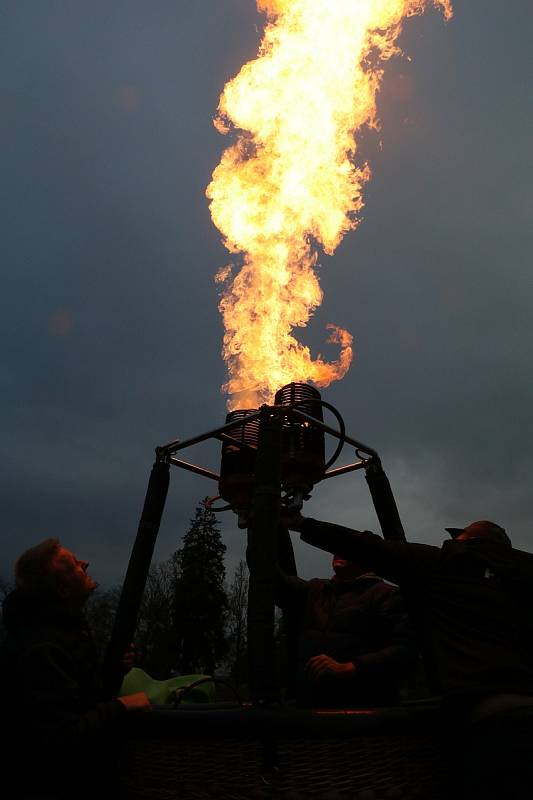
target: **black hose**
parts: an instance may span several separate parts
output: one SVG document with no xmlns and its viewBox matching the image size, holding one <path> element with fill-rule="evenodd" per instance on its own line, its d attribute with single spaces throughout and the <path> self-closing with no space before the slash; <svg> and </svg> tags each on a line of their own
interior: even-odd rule
<svg viewBox="0 0 533 800">
<path fill-rule="evenodd" d="M 206 676 L 195 681 L 180 689 L 176 689 L 176 696 L 173 704 L 175 709 L 179 705 L 185 696 L 198 686 L 208 683 L 219 684 L 224 685 L 232 691 L 240 706 L 243 707 L 243 702 L 236 688 L 227 680 L 215 677 L 210 677 Z"/>
<path fill-rule="evenodd" d="M 311 401 L 308 399 L 291 404 L 290 408 L 295 409 L 303 405 L 307 406 L 311 403 L 317 403 L 331 411 L 336 418 L 339 424 L 339 439 L 337 447 L 332 456 L 325 465 L 324 471 L 327 471 L 335 462 L 339 457 L 345 443 L 346 430 L 344 421 L 337 409 L 327 402 L 321 399 L 317 399 L 313 398 Z"/>
</svg>

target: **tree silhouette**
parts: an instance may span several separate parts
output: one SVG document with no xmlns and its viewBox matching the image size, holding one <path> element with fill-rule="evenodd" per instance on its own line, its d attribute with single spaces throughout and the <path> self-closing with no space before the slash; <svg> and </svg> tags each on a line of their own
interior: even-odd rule
<svg viewBox="0 0 533 800">
<path fill-rule="evenodd" d="M 227 649 L 225 630 L 228 602 L 225 586 L 224 555 L 226 548 L 221 539 L 217 520 L 206 498 L 197 506 L 195 517 L 191 522 L 191 527 L 183 538 L 182 546 L 175 553 L 176 578 L 174 594 L 174 619 L 178 669 L 183 674 L 198 673 L 213 674 L 217 665 L 224 656 Z"/>
<path fill-rule="evenodd" d="M 166 679 L 175 665 L 175 644 L 173 614 L 173 604 L 176 576 L 175 559 L 171 557 L 168 561 L 153 564 L 149 572 L 141 605 L 135 637 L 136 653 L 136 665 L 142 668 L 154 678 Z"/>
<path fill-rule="evenodd" d="M 6 634 L 5 627 L 3 623 L 3 618 L 2 609 L 1 605 L 3 601 L 14 587 L 0 575 L 0 644 L 4 639 Z"/>
<path fill-rule="evenodd" d="M 103 658 L 111 633 L 116 612 L 120 596 L 121 586 L 115 586 L 106 590 L 97 589 L 93 595 L 89 598 L 85 608 L 85 614 L 92 636 L 95 645 L 101 657 Z"/>
<path fill-rule="evenodd" d="M 154 562 L 150 567 L 139 611 L 134 639 L 135 649 L 135 666 L 143 669 L 155 678 L 164 679 L 168 677 L 175 664 L 175 640 L 173 620 L 173 608 L 175 577 L 174 557 L 164 562 Z M 89 600 L 86 607 L 86 616 L 97 649 L 103 657 L 111 634 L 122 588 L 120 585 L 105 591 L 97 590 Z"/>
<path fill-rule="evenodd" d="M 236 685 L 239 686 L 246 677 L 247 669 L 246 659 L 247 641 L 247 620 L 248 586 L 249 582 L 248 569 L 245 561 L 240 560 L 235 571 L 233 581 L 229 588 L 228 630 L 229 660 L 231 674 Z"/>
</svg>

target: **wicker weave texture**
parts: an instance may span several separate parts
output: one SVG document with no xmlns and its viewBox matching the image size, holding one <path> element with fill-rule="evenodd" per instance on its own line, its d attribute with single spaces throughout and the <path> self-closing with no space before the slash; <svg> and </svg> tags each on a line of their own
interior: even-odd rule
<svg viewBox="0 0 533 800">
<path fill-rule="evenodd" d="M 265 797 L 295 800 L 332 800 L 336 798 L 349 798 L 353 800 L 382 800 L 396 798 L 407 800 L 445 800 L 441 789 L 442 771 L 435 745 L 429 738 L 409 736 L 365 736 L 346 739 L 279 739 L 262 743 L 237 739 L 180 741 L 147 739 L 131 741 L 125 763 L 123 783 L 127 800 L 196 800 L 202 798 L 216 797 L 238 800 Z"/>
</svg>

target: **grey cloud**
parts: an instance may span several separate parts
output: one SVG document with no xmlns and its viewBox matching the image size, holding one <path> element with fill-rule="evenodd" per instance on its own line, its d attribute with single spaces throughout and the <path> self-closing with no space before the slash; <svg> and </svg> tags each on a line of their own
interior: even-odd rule
<svg viewBox="0 0 533 800">
<path fill-rule="evenodd" d="M 125 572 L 156 444 L 211 429 L 224 421 L 222 334 L 213 275 L 230 260 L 210 219 L 204 190 L 228 140 L 218 135 L 211 123 L 223 85 L 257 49 L 254 2 L 119 2 L 69 3 L 57 0 L 42 6 L 4 2 L 0 52 L 0 92 L 4 109 L 0 139 L 3 192 L 0 217 L 3 248 L 0 393 L 3 463 L 1 575 L 7 576 L 17 552 L 58 531 L 69 545 L 90 557 L 95 576 L 105 584 L 118 582 Z M 352 330 L 358 355 L 347 377 L 322 393 L 344 414 L 349 432 L 380 451 L 410 537 L 419 541 L 441 542 L 444 527 L 486 516 L 504 524 L 519 546 L 532 549 L 530 500 L 532 319 L 530 149 L 530 5 L 521 0 L 505 16 L 496 0 L 458 3 L 455 20 L 446 27 L 435 13 L 407 22 L 402 45 L 413 61 L 392 60 L 380 98 L 381 134 L 365 134 L 361 154 L 373 168 L 360 227 L 346 238 L 333 257 L 320 257 L 324 303 L 301 338 L 330 358 L 324 327 L 330 321 Z M 306 511 L 347 524 L 376 529 L 376 519 L 362 475 L 321 483 Z M 155 557 L 166 558 L 178 544 L 201 497 L 216 493 L 216 485 L 175 469 Z M 230 515 L 221 516 L 230 571 L 244 553 L 244 542 Z M 307 576 L 329 572 L 329 558 L 296 542 L 299 568 Z M 189 456 L 217 468 L 219 452 L 214 446 Z"/>
</svg>

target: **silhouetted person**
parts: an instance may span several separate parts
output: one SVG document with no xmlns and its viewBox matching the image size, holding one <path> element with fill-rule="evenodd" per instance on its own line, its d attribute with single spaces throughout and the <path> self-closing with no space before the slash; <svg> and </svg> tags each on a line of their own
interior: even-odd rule
<svg viewBox="0 0 533 800">
<path fill-rule="evenodd" d="M 392 705 L 398 702 L 400 688 L 409 668 L 417 658 L 414 639 L 399 590 L 372 573 L 366 571 L 356 562 L 334 555 L 332 563 L 334 574 L 331 579 L 304 580 L 280 572 L 277 605 L 290 613 L 297 635 L 296 700 L 305 706 L 362 707 Z"/>
<path fill-rule="evenodd" d="M 84 605 L 97 585 L 87 572 L 88 562 L 80 560 L 56 539 L 48 539 L 22 554 L 17 561 L 15 569 L 16 588 L 3 602 L 3 617 L 7 635 L 1 651 L 2 691 L 7 705 L 8 721 L 3 730 L 9 732 L 8 757 L 2 770 L 2 778 L 6 785 L 14 784 L 17 798 L 96 798 L 116 795 L 116 765 L 121 726 L 128 711 L 147 710 L 151 707 L 144 692 L 119 698 L 103 697 L 99 662 L 83 613 Z M 131 667 L 132 651 L 124 655 L 124 673 Z"/>
<path fill-rule="evenodd" d="M 478 521 L 462 529 L 448 528 L 453 540 L 445 542 L 441 548 L 429 545 L 385 540 L 367 531 L 361 532 L 295 515 L 288 523 L 293 530 L 300 530 L 304 542 L 355 560 L 367 569 L 373 569 L 400 586 L 416 623 L 431 687 L 441 695 L 445 718 L 450 724 L 448 739 L 456 765 L 463 765 L 465 798 L 517 798 L 533 795 L 533 555 L 514 549 L 504 529 L 490 521 Z"/>
</svg>

